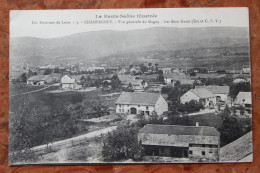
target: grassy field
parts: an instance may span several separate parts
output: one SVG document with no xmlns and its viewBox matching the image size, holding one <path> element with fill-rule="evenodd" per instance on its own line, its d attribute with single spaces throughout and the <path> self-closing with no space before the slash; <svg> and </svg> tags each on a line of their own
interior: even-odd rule
<svg viewBox="0 0 260 173">
<path fill-rule="evenodd" d="M 9 87 L 9 91 L 10 95 L 15 95 L 23 93 L 37 90 L 46 87 L 44 86 L 33 86 L 22 84 L 14 84 L 10 83 Z"/>
</svg>

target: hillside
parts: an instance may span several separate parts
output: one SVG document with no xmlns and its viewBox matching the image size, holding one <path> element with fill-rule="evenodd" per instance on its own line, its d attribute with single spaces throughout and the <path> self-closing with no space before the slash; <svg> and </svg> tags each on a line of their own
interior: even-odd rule
<svg viewBox="0 0 260 173">
<path fill-rule="evenodd" d="M 171 51 L 176 50 L 209 47 L 233 47 L 248 46 L 248 28 L 227 27 L 215 28 L 217 27 L 197 28 L 174 28 L 162 27 L 160 28 L 154 28 L 126 31 L 97 31 L 81 33 L 58 38 L 45 39 L 29 37 L 12 38 L 10 41 L 10 59 L 20 62 L 39 64 L 44 63 L 57 63 L 69 61 L 72 59 L 80 61 L 84 61 L 93 60 L 97 58 L 117 54 L 139 52 L 162 51 Z"/>
</svg>

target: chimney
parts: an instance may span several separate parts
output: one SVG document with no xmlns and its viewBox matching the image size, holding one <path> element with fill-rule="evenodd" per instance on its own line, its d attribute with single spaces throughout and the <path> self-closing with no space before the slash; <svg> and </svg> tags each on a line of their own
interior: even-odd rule
<svg viewBox="0 0 260 173">
<path fill-rule="evenodd" d="M 199 122 L 196 122 L 196 126 L 199 126 Z"/>
</svg>

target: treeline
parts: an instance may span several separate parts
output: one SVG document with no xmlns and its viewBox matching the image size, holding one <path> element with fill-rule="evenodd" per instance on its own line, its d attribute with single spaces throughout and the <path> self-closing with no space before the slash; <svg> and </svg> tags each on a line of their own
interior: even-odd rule
<svg viewBox="0 0 260 173">
<path fill-rule="evenodd" d="M 28 149 L 32 147 L 56 141 L 62 139 L 69 138 L 77 134 L 88 131 L 88 127 L 89 123 L 81 121 L 79 119 L 99 117 L 107 114 L 108 108 L 103 103 L 97 92 L 88 92 L 84 95 L 81 94 L 83 93 L 67 92 L 58 94 L 48 93 L 37 93 L 19 96 L 19 97 L 10 97 L 10 123 L 11 127 L 9 132 L 10 136 L 10 147 L 9 145 L 10 152 L 15 152 Z M 20 156 L 15 158 L 19 159 Z"/>
</svg>

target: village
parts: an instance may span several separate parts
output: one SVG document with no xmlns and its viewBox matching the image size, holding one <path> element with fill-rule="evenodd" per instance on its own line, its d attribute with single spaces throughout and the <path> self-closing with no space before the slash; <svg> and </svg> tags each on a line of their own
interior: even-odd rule
<svg viewBox="0 0 260 173">
<path fill-rule="evenodd" d="M 124 157 L 134 160 L 146 162 L 153 161 L 158 162 L 162 161 L 173 162 L 184 161 L 188 162 L 197 161 L 225 161 L 221 148 L 235 141 L 243 135 L 248 135 L 250 123 L 240 128 L 241 134 L 234 135 L 234 139 L 223 141 L 229 134 L 222 135 L 219 130 L 229 115 L 242 122 L 250 122 L 252 117 L 251 84 L 250 67 L 244 66 L 239 70 L 216 70 L 212 68 L 175 68 L 168 66 L 162 66 L 158 63 L 137 63 L 126 66 L 110 66 L 101 63 L 92 65 L 87 67 L 82 64 L 55 65 L 51 64 L 40 66 L 21 65 L 15 68 L 16 72 L 10 74 L 10 88 L 19 86 L 24 91 L 12 96 L 14 97 L 25 94 L 29 94 L 40 91 L 50 94 L 60 95 L 68 93 L 80 95 L 85 94 L 86 99 L 90 93 L 93 104 L 101 105 L 98 107 L 92 106 L 90 101 L 84 105 L 79 102 L 80 108 L 71 106 L 69 111 L 75 121 L 75 127 L 89 122 L 86 135 L 84 128 L 69 138 L 65 135 L 62 139 L 54 137 L 51 142 L 47 140 L 31 146 L 31 150 L 44 160 L 53 157 L 53 153 L 58 153 L 68 147 L 77 148 L 77 145 L 83 145 L 91 141 L 93 137 L 101 143 L 103 143 L 102 149 L 97 150 L 101 153 L 91 157 L 102 157 L 109 161 L 116 161 L 123 156 L 114 154 L 112 158 L 110 151 L 113 145 L 101 137 L 107 133 L 106 139 L 115 137 L 122 125 L 125 129 L 138 126 L 134 136 L 135 148 L 142 147 L 134 155 L 124 153 Z M 241 160 L 252 153 L 249 146 L 244 155 L 240 156 L 236 161 Z M 220 117 L 221 123 L 210 122 L 212 117 Z M 92 137 L 87 137 L 89 133 L 94 133 Z M 87 156 L 81 156 L 86 159 L 81 161 L 88 161 Z M 94 109 L 85 110 L 89 106 Z M 83 110 L 79 114 L 78 109 Z M 97 102 L 92 100 L 101 100 Z M 113 143 L 114 147 L 118 145 Z"/>
</svg>

